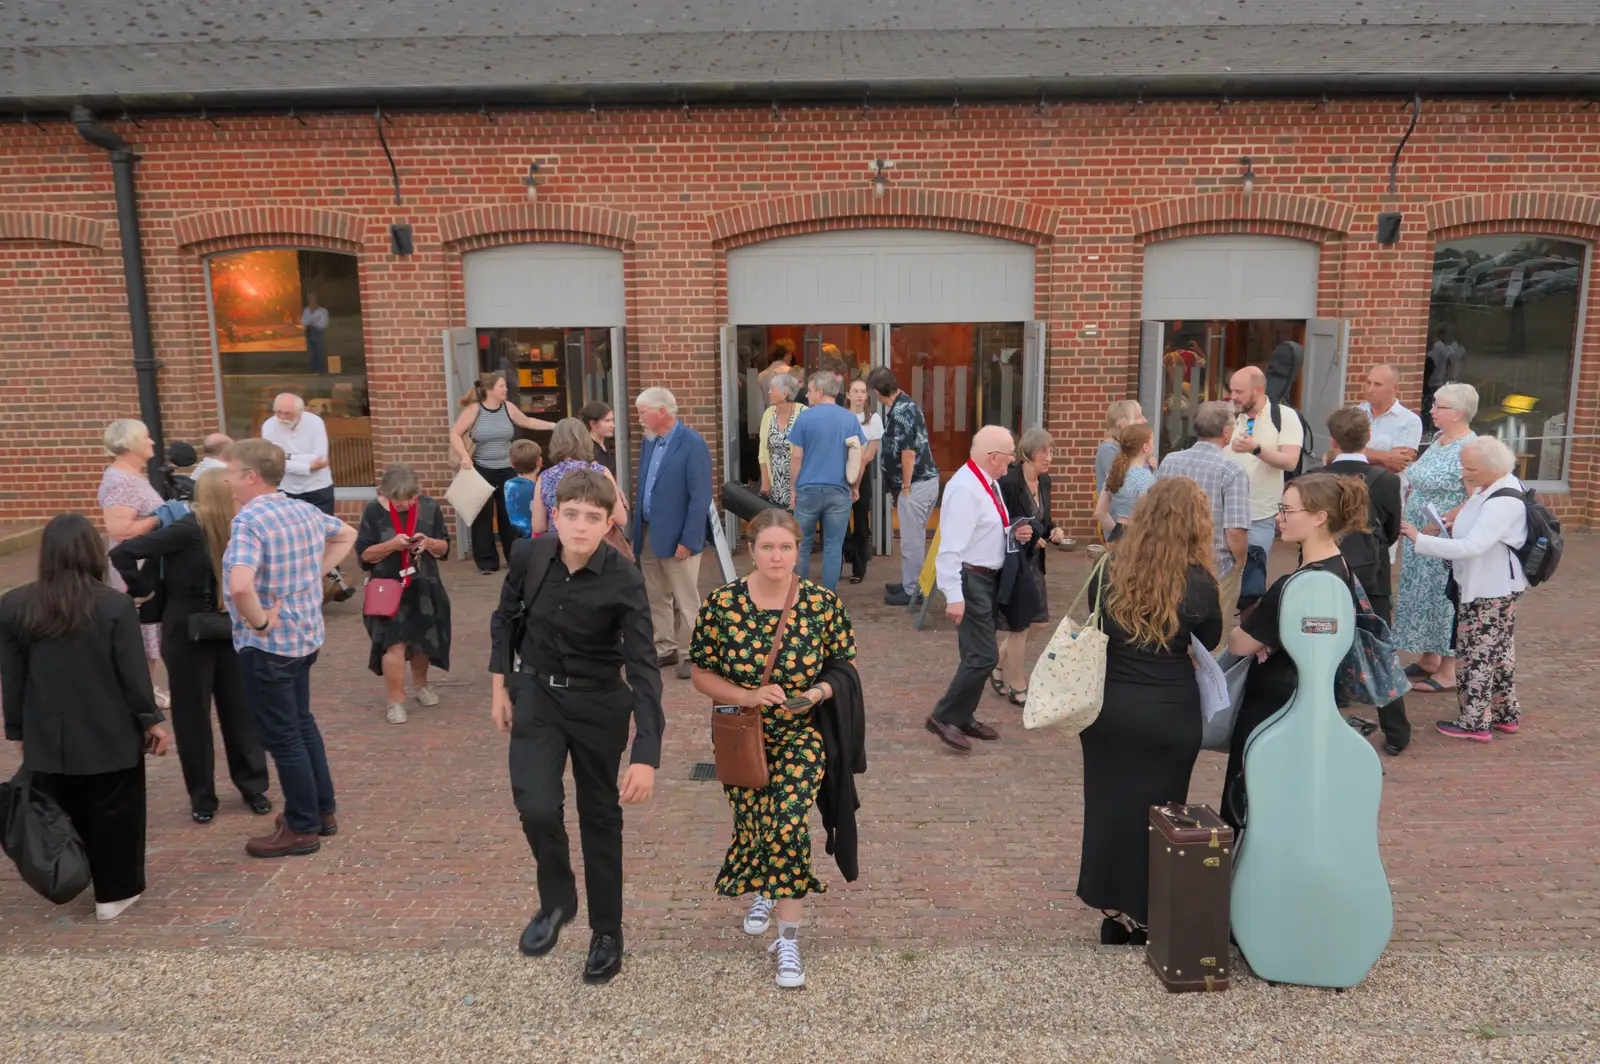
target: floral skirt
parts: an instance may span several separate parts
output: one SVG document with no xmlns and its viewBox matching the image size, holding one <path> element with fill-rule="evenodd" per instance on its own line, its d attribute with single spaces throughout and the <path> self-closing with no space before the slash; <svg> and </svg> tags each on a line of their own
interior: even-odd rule
<svg viewBox="0 0 1600 1064">
<path fill-rule="evenodd" d="M 760 790 L 727 786 L 725 790 L 734 814 L 733 837 L 714 889 L 718 895 L 736 897 L 753 892 L 769 899 L 790 899 L 827 891 L 813 873 L 808 817 L 826 768 L 821 734 L 810 724 L 810 711 L 794 713 L 780 708 L 764 707 L 763 721 L 769 784 Z"/>
<path fill-rule="evenodd" d="M 1514 638 L 1515 606 L 1519 594 L 1483 599 L 1462 603 L 1458 616 L 1457 644 L 1458 726 L 1473 731 L 1485 731 L 1495 724 L 1516 724 L 1520 718 L 1520 704 L 1515 691 L 1515 659 Z"/>
</svg>

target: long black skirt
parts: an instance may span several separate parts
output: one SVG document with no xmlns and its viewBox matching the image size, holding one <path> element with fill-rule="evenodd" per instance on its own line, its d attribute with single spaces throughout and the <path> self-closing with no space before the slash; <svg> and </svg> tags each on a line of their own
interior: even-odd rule
<svg viewBox="0 0 1600 1064">
<path fill-rule="evenodd" d="M 1107 680 L 1102 711 L 1096 721 L 1080 735 L 1084 766 L 1084 828 L 1077 896 L 1093 908 L 1125 913 L 1140 923 L 1148 923 L 1148 810 L 1151 805 L 1186 802 L 1192 770 L 1201 747 L 1202 729 L 1199 692 L 1197 685 L 1149 685 Z"/>
<path fill-rule="evenodd" d="M 408 661 L 417 654 L 423 654 L 434 667 L 449 672 L 452 633 L 450 601 L 442 583 L 435 579 L 418 576 L 405 588 L 396 615 L 390 618 L 367 616 L 363 618 L 371 641 L 369 668 L 375 675 L 382 676 L 382 657 L 388 648 L 397 644 L 406 644 Z"/>
</svg>

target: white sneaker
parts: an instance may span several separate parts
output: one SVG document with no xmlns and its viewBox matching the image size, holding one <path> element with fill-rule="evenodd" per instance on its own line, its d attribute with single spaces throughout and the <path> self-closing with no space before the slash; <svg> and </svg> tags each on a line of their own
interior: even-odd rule
<svg viewBox="0 0 1600 1064">
<path fill-rule="evenodd" d="M 774 907 L 775 902 L 762 896 L 757 895 L 752 902 L 750 908 L 743 921 L 743 929 L 746 934 L 757 936 L 764 934 L 770 927 L 770 915 Z"/>
<path fill-rule="evenodd" d="M 415 693 L 415 700 L 421 705 L 425 707 L 433 707 L 439 705 L 440 699 L 430 686 L 422 686 Z"/>
<path fill-rule="evenodd" d="M 128 898 L 109 903 L 96 903 L 95 910 L 96 919 L 101 922 L 107 922 L 113 920 L 138 900 L 143 895 L 135 895 Z"/>
<path fill-rule="evenodd" d="M 778 966 L 776 985 L 781 988 L 799 988 L 805 985 L 805 974 L 797 939 L 780 936 L 769 947 L 768 952 L 776 955 Z"/>
<path fill-rule="evenodd" d="M 407 722 L 408 718 L 407 711 L 402 703 L 397 702 L 388 704 L 386 715 L 387 722 L 391 724 L 402 724 Z"/>
</svg>

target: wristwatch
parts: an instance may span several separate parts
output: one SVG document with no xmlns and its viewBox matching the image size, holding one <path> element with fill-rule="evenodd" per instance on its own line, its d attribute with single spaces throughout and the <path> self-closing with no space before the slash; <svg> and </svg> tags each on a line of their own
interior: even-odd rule
<svg viewBox="0 0 1600 1064">
<path fill-rule="evenodd" d="M 251 624 L 252 629 L 257 632 L 265 632 L 270 625 L 270 616 L 264 620 L 262 625 L 258 626 Z"/>
<path fill-rule="evenodd" d="M 1259 457 L 1261 453 L 1261 446 L 1258 444 L 1254 446 L 1251 455 Z"/>
</svg>

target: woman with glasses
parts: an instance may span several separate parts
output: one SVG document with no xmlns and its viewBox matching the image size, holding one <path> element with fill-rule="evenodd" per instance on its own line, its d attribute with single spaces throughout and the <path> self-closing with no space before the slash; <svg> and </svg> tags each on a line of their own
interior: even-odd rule
<svg viewBox="0 0 1600 1064">
<path fill-rule="evenodd" d="M 1422 656 L 1405 671 L 1414 689 L 1422 693 L 1450 691 L 1457 687 L 1454 641 L 1456 611 L 1446 591 L 1450 565 L 1441 557 L 1421 554 L 1409 540 L 1404 545 L 1393 635 L 1398 650 Z M 1476 390 L 1468 384 L 1450 383 L 1439 387 L 1433 396 L 1432 419 L 1438 430 L 1424 453 L 1406 469 L 1405 521 L 1427 532 L 1437 532 L 1429 510 L 1449 522 L 1467 499 L 1461 456 L 1462 444 L 1472 436 L 1471 423 L 1480 403 Z"/>
<path fill-rule="evenodd" d="M 1033 519 L 1041 522 L 1049 543 L 1060 543 L 1066 538 L 1064 529 L 1057 527 L 1050 518 L 1052 483 L 1048 472 L 1053 458 L 1053 438 L 1042 428 L 1034 427 L 1022 434 L 1017 450 L 1017 459 L 998 481 L 1003 501 L 1012 520 Z M 995 692 L 1017 706 L 1025 705 L 1029 672 L 1025 669 L 1027 641 L 1032 628 L 1048 620 L 1048 607 L 1045 589 L 1045 553 L 1042 542 L 1027 552 L 1039 591 L 1039 611 L 1029 622 L 1014 630 L 1010 629 L 1003 615 L 997 620 L 999 668 L 991 674 L 990 684 Z"/>
<path fill-rule="evenodd" d="M 1301 566 L 1272 584 L 1251 614 L 1229 633 L 1227 649 L 1237 656 L 1256 655 L 1257 663 L 1251 667 L 1235 724 L 1224 781 L 1222 817 L 1236 828 L 1242 827 L 1245 808 L 1244 781 L 1242 777 L 1244 747 L 1252 732 L 1293 698 L 1298 688 L 1298 670 L 1292 658 L 1282 651 L 1279 627 L 1282 596 L 1291 576 L 1308 571 L 1327 571 L 1351 585 L 1352 605 L 1357 603 L 1350 569 L 1339 548 L 1339 541 L 1346 533 L 1367 531 L 1369 496 L 1365 480 L 1319 472 L 1297 478 L 1284 489 L 1276 520 L 1278 534 L 1284 542 L 1300 546 Z"/>
</svg>

